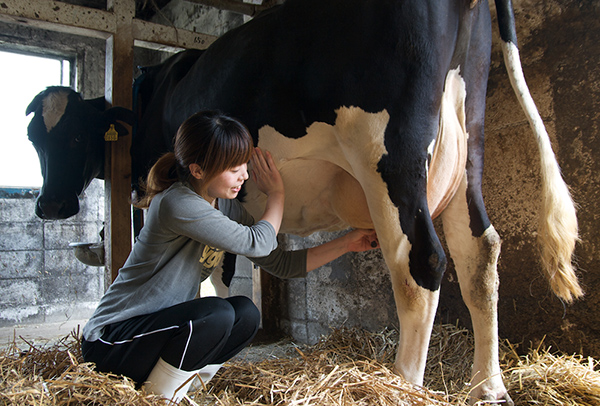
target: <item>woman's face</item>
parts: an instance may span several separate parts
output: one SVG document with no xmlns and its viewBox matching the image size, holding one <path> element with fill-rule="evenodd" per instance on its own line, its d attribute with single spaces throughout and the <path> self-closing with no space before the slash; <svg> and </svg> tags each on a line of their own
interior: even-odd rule
<svg viewBox="0 0 600 406">
<path fill-rule="evenodd" d="M 212 202 L 217 198 L 234 199 L 240 191 L 243 183 L 248 179 L 248 171 L 247 164 L 242 164 L 242 165 L 231 168 L 223 172 L 210 181 L 205 187 L 207 196 L 203 196 Z"/>
</svg>

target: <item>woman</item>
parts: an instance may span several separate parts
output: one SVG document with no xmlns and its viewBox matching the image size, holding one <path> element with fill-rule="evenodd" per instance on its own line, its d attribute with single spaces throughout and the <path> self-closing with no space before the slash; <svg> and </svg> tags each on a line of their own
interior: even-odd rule
<svg viewBox="0 0 600 406">
<path fill-rule="evenodd" d="M 128 376 L 140 385 L 145 383 L 147 390 L 178 402 L 185 394 L 193 377 L 197 373 L 206 380 L 216 373 L 221 364 L 235 355 L 251 342 L 259 327 L 259 311 L 247 297 L 216 298 L 196 298 L 200 282 L 208 277 L 221 260 L 225 251 L 246 256 L 266 270 L 281 278 L 303 277 L 309 272 L 349 251 L 363 251 L 377 246 L 376 236 L 372 230 L 355 230 L 340 238 L 308 250 L 284 251 L 277 247 L 276 237 L 282 220 L 284 200 L 284 186 L 271 156 L 255 147 L 247 130 L 239 121 L 214 111 L 195 113 L 181 125 L 175 138 L 174 153 L 167 153 L 159 159 L 149 172 L 145 197 L 137 205 L 148 209 L 145 224 L 126 262 L 83 330 L 82 352 L 85 360 L 96 364 L 98 370 Z M 256 222 L 235 198 L 249 175 L 247 164 L 252 158 L 252 176 L 258 187 L 268 197 L 262 218 Z"/>
</svg>

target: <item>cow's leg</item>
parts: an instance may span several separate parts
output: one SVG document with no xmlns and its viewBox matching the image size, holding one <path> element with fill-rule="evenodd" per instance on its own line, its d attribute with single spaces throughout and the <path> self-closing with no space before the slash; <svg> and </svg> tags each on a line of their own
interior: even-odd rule
<svg viewBox="0 0 600 406">
<path fill-rule="evenodd" d="M 400 325 L 400 334 L 395 364 L 395 370 L 407 380 L 418 385 L 422 385 L 427 358 L 428 349 L 439 297 L 439 290 L 432 291 L 418 286 L 406 271 L 402 265 L 392 263 L 395 261 L 389 261 L 393 289 Z M 403 255 L 407 254 L 410 248 L 410 244 L 402 244 L 399 250 Z"/>
<path fill-rule="evenodd" d="M 395 371 L 414 384 L 422 385 L 431 333 L 438 303 L 439 291 L 422 287 L 410 272 L 412 256 L 419 245 L 428 246 L 434 252 L 428 256 L 431 268 L 436 267 L 441 274 L 440 268 L 444 267 L 445 259 L 433 233 L 433 226 L 429 227 L 417 220 L 415 227 L 422 227 L 423 233 L 418 236 L 418 240 L 411 241 L 402 229 L 398 219 L 398 211 L 387 195 L 376 195 L 367 188 L 366 193 L 373 219 L 374 226 L 377 232 L 383 255 L 389 268 L 400 327 L 400 333 L 398 349 L 395 364 Z M 436 246 L 440 251 L 435 254 Z"/>
<path fill-rule="evenodd" d="M 400 327 L 399 344 L 395 364 L 396 371 L 409 381 L 422 386 L 431 332 L 439 299 L 439 289 L 424 287 L 425 281 L 411 273 L 411 267 L 419 266 L 421 272 L 428 268 L 441 276 L 445 263 L 445 258 L 436 236 L 430 219 L 418 215 L 419 209 L 414 214 L 415 222 L 411 224 L 400 224 L 396 207 L 387 196 L 377 196 L 367 191 L 369 205 L 384 257 L 389 268 Z M 415 265 L 415 256 L 421 256 L 429 263 Z M 411 228 L 411 231 L 404 231 L 403 227 Z"/>
<path fill-rule="evenodd" d="M 474 221 L 480 223 L 485 222 L 480 219 L 473 219 L 474 216 L 485 216 L 485 212 L 478 213 L 475 207 L 468 208 L 467 199 L 467 181 L 465 176 L 457 193 L 442 215 L 445 236 L 457 273 L 463 298 L 471 314 L 475 341 L 475 348 L 471 398 L 490 401 L 505 400 L 510 404 L 512 403 L 503 383 L 499 364 L 498 353 L 497 312 L 498 290 L 497 262 L 500 251 L 500 238 L 493 226 L 489 225 L 481 235 L 474 235 L 470 225 Z"/>
<path fill-rule="evenodd" d="M 339 109 L 337 123 L 339 142 L 351 167 L 348 172 L 352 173 L 363 188 L 372 221 L 378 235 L 383 255 L 390 270 L 393 289 L 400 325 L 400 339 L 395 366 L 397 371 L 412 383 L 422 385 L 429 342 L 439 296 L 439 285 L 446 261 L 445 255 L 430 218 L 426 197 L 426 146 L 418 147 L 413 144 L 398 145 L 402 139 L 384 141 L 384 134 L 389 127 L 389 117 L 386 113 L 370 114 L 355 108 Z"/>
<path fill-rule="evenodd" d="M 471 397 L 473 401 L 480 399 L 490 401 L 506 400 L 507 404 L 512 404 L 502 380 L 498 356 L 498 321 L 497 312 L 498 290 L 497 262 L 500 251 L 500 238 L 490 222 L 486 212 L 481 191 L 481 184 L 483 169 L 485 103 L 491 44 L 489 33 L 491 24 L 488 6 L 481 2 L 471 9 L 465 17 L 469 21 L 458 34 L 465 46 L 457 48 L 454 58 L 466 83 L 465 116 L 465 128 L 468 135 L 468 155 L 465 174 L 448 207 L 443 211 L 442 216 L 445 237 L 455 266 L 463 298 L 471 314 L 475 341 L 475 349 Z"/>
</svg>

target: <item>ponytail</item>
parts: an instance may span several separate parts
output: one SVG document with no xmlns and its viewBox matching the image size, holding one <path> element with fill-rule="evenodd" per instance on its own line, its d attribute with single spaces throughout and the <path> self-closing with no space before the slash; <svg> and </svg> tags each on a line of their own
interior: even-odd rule
<svg viewBox="0 0 600 406">
<path fill-rule="evenodd" d="M 153 198 L 159 193 L 167 189 L 173 184 L 179 180 L 177 172 L 177 163 L 175 155 L 173 152 L 168 152 L 160 157 L 150 170 L 146 180 L 139 185 L 144 196 L 134 201 L 134 206 L 143 209 L 148 208 Z"/>
</svg>

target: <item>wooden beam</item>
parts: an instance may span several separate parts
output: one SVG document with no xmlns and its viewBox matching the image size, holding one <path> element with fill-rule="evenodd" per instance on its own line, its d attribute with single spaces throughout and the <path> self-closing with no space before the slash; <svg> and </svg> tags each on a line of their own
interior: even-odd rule
<svg viewBox="0 0 600 406">
<path fill-rule="evenodd" d="M 74 5 L 58 1 L 40 0 L 1 0 L 0 18 L 4 21 L 24 24 L 46 29 L 105 39 L 110 33 L 114 33 L 116 29 L 116 19 L 112 12 Z"/>
<path fill-rule="evenodd" d="M 234 12 L 250 16 L 254 16 L 260 12 L 270 8 L 280 3 L 281 2 L 275 0 L 264 2 L 249 1 L 249 2 L 234 0 L 187 0 L 190 2 L 215 8 Z"/>
<path fill-rule="evenodd" d="M 114 8 L 108 11 L 73 5 L 59 1 L 45 0 L 2 0 L 0 10 L 0 20 L 12 23 L 17 23 L 50 30 L 103 39 L 115 34 L 118 26 L 123 24 Z M 132 18 L 127 20 L 133 25 L 132 34 L 136 43 L 146 47 L 154 47 L 148 44 L 160 44 L 181 49 L 206 49 L 217 37 L 210 35 L 144 21 Z"/>
<path fill-rule="evenodd" d="M 183 49 L 205 49 L 213 43 L 218 37 L 211 35 L 189 31 L 141 20 L 133 19 L 133 35 L 137 45 L 153 48 L 152 44 L 160 44 Z"/>
<path fill-rule="evenodd" d="M 106 265 L 113 281 L 116 277 L 119 270 L 125 262 L 131 250 L 132 237 L 131 218 L 131 158 L 130 154 L 131 142 L 131 128 L 129 135 L 119 136 L 117 141 L 108 142 L 106 168 L 109 174 L 105 174 L 105 243 L 107 259 Z M 133 57 L 133 48 L 134 44 L 133 29 L 133 21 L 135 14 L 135 0 L 109 0 L 109 9 L 112 9 L 115 15 L 119 16 L 114 34 L 107 39 L 106 56 L 105 92 L 106 100 L 114 106 L 119 106 L 132 109 Z"/>
</svg>

